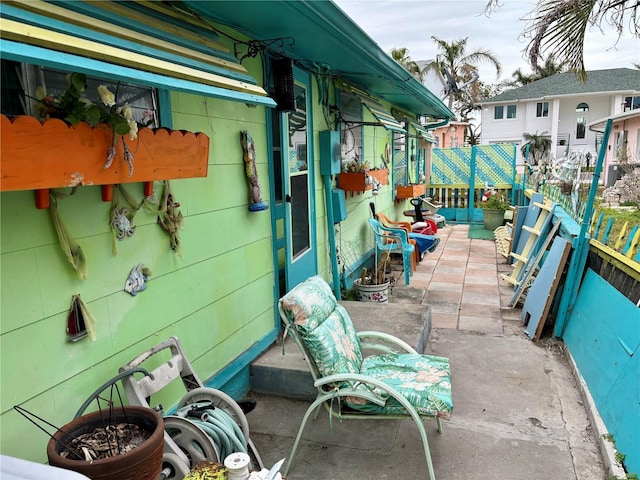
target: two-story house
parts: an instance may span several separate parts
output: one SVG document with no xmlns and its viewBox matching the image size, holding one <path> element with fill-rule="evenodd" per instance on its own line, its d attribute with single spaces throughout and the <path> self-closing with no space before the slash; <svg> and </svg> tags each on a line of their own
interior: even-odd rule
<svg viewBox="0 0 640 480">
<path fill-rule="evenodd" d="M 551 137 L 552 145 L 551 155 L 556 159 L 564 157 L 569 151 L 586 154 L 590 153 L 594 159 L 602 135 L 586 127 L 597 119 L 640 108 L 640 70 L 624 68 L 588 71 L 586 81 L 580 82 L 575 73 L 560 73 L 504 92 L 481 103 L 482 144 L 501 143 L 514 143 L 520 145 L 524 144 L 523 133 L 538 134 L 545 132 Z M 523 160 L 518 147 L 518 156 Z"/>
</svg>

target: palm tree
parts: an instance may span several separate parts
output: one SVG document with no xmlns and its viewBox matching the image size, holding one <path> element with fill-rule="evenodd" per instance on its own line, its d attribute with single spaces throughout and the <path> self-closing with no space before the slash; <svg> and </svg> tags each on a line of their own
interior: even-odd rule
<svg viewBox="0 0 640 480">
<path fill-rule="evenodd" d="M 549 55 L 542 65 L 536 65 L 533 69 L 533 73 L 529 74 L 524 74 L 520 68 L 513 72 L 512 76 L 512 80 L 506 80 L 502 82 L 502 85 L 508 87 L 519 87 L 550 76 L 566 71 L 566 62 L 556 62 L 554 55 Z"/>
<path fill-rule="evenodd" d="M 448 42 L 439 38 L 432 36 L 439 52 L 436 56 L 434 60 L 425 65 L 425 71 L 434 70 L 441 78 L 445 86 L 445 92 L 448 96 L 448 105 L 451 109 L 453 105 L 454 97 L 458 98 L 460 91 L 458 85 L 460 81 L 467 82 L 471 79 L 474 71 L 477 79 L 477 72 L 476 65 L 480 62 L 490 62 L 495 68 L 498 77 L 501 72 L 501 64 L 490 50 L 477 49 L 470 52 L 467 51 L 467 45 L 468 37 Z"/>
<path fill-rule="evenodd" d="M 522 35 L 531 39 L 526 48 L 530 65 L 535 66 L 542 57 L 542 52 L 547 51 L 562 63 L 566 63 L 567 70 L 577 72 L 580 80 L 584 80 L 586 76 L 584 61 L 584 49 L 585 33 L 590 26 L 602 27 L 603 22 L 608 23 L 621 36 L 627 22 L 632 35 L 640 38 L 640 28 L 637 23 L 640 13 L 640 1 L 634 0 L 540 0 L 532 14 Z M 501 0 L 488 0 L 486 8 L 487 13 L 500 6 Z"/>
<path fill-rule="evenodd" d="M 524 133 L 523 137 L 526 142 L 522 145 L 521 150 L 522 153 L 526 158 L 528 150 L 532 165 L 536 165 L 548 155 L 551 149 L 551 139 L 547 131 L 538 134 L 537 130 L 535 134 L 528 133 Z"/>
<path fill-rule="evenodd" d="M 422 82 L 424 78 L 424 74 L 422 70 L 418 64 L 414 61 L 410 57 L 408 49 L 404 47 L 400 48 L 391 48 L 391 55 L 394 60 L 405 68 L 409 73 Z"/>
</svg>

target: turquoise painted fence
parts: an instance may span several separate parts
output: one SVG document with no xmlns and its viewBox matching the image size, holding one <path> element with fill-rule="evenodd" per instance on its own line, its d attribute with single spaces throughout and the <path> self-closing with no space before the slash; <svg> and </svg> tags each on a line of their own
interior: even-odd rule
<svg viewBox="0 0 640 480">
<path fill-rule="evenodd" d="M 449 220 L 464 222 L 474 221 L 481 221 L 483 212 L 477 207 L 481 197 L 488 185 L 513 198 L 516 175 L 515 163 L 516 159 L 516 146 L 512 144 L 492 144 L 490 145 L 477 145 L 469 147 L 441 148 L 433 149 L 427 188 L 427 194 L 444 206 L 439 212 Z"/>
<path fill-rule="evenodd" d="M 588 269 L 580 288 L 575 306 L 567 323 L 563 338 L 588 387 L 590 393 L 619 453 L 626 455 L 624 462 L 628 471 L 640 475 L 640 381 L 640 309 L 627 298 L 591 269 Z"/>
</svg>

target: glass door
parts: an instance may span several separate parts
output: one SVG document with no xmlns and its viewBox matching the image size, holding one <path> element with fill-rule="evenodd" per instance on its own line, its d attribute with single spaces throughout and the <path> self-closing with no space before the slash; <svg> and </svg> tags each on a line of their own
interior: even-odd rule
<svg viewBox="0 0 640 480">
<path fill-rule="evenodd" d="M 310 143 L 312 129 L 310 123 L 311 116 L 309 78 L 308 74 L 296 69 L 294 90 L 296 109 L 286 114 L 286 145 L 288 145 L 288 155 L 282 155 L 288 161 L 284 169 L 285 205 L 286 264 L 285 269 L 287 291 L 317 272 L 317 262 L 315 248 L 315 214 L 312 178 L 313 171 L 312 147 Z"/>
</svg>

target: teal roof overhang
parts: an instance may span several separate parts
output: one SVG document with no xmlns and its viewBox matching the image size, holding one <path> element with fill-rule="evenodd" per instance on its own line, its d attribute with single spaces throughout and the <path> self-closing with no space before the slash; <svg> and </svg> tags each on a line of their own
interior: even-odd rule
<svg viewBox="0 0 640 480">
<path fill-rule="evenodd" d="M 365 88 L 371 95 L 417 115 L 443 120 L 450 120 L 454 115 L 441 100 L 383 51 L 372 38 L 368 35 L 332 1 L 322 0 L 264 0 L 260 1 L 228 0 L 213 1 L 187 0 L 184 3 L 201 16 L 225 25 L 245 34 L 250 38 L 263 41 L 286 37 L 292 38 L 294 42 L 286 42 L 277 54 L 294 60 L 313 71 L 315 66 L 328 65 L 330 74 Z"/>
</svg>

